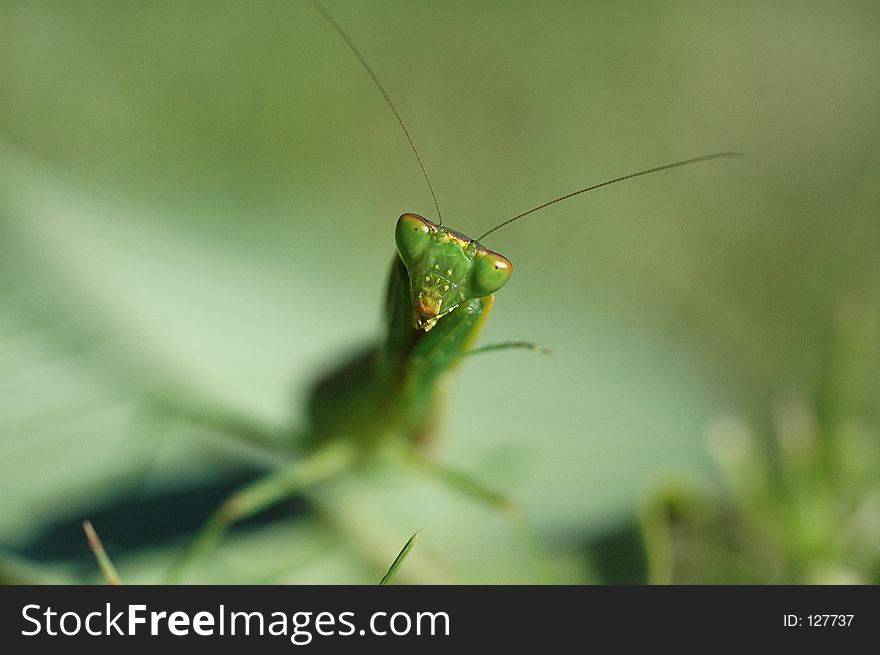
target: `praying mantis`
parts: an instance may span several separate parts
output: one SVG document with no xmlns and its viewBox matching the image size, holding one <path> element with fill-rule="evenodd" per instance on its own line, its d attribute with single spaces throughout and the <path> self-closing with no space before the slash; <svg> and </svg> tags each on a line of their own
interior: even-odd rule
<svg viewBox="0 0 880 655">
<path fill-rule="evenodd" d="M 286 464 L 233 494 L 221 504 L 172 567 L 167 580 L 180 581 L 192 563 L 212 550 L 230 526 L 312 487 L 368 464 L 381 454 L 393 452 L 405 462 L 426 471 L 459 492 L 506 513 L 526 536 L 528 532 L 520 513 L 506 497 L 481 482 L 438 463 L 425 454 L 423 446 L 430 440 L 437 415 L 442 410 L 443 392 L 464 357 L 479 353 L 515 348 L 543 351 L 541 347 L 524 340 L 474 347 L 493 306 L 495 294 L 512 278 L 513 264 L 507 257 L 486 247 L 482 241 L 497 230 L 549 206 L 599 188 L 644 175 L 716 159 L 738 157 L 739 153 L 719 152 L 657 166 L 582 188 L 524 211 L 471 238 L 444 225 L 435 191 L 413 138 L 386 89 L 351 37 L 317 0 L 309 1 L 354 54 L 389 107 L 407 140 L 429 188 L 438 220 L 406 212 L 398 218 L 394 231 L 396 249 L 391 262 L 384 302 L 383 335 L 372 347 L 341 364 L 314 384 L 307 404 L 308 426 L 302 436 L 309 453 L 302 459 Z"/>
</svg>

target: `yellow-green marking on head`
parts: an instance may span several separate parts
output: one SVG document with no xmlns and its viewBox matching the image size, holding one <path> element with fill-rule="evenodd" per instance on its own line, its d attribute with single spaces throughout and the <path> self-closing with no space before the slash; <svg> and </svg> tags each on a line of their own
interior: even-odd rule
<svg viewBox="0 0 880 655">
<path fill-rule="evenodd" d="M 505 284 L 512 274 L 512 263 L 504 256 L 485 248 L 462 234 L 438 225 L 416 214 L 406 213 L 398 219 L 395 236 L 398 254 L 408 270 L 415 327 L 427 332 L 444 316 L 464 302 L 493 294 Z"/>
</svg>

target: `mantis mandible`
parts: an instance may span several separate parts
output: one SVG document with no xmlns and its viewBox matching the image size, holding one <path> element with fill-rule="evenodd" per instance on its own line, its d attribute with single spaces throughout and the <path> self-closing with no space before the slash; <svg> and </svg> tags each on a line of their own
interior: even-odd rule
<svg viewBox="0 0 880 655">
<path fill-rule="evenodd" d="M 233 494 L 216 511 L 172 569 L 169 579 L 178 579 L 190 563 L 213 548 L 232 524 L 262 511 L 284 499 L 357 467 L 384 451 L 402 451 L 406 461 L 428 471 L 447 484 L 481 502 L 503 510 L 519 521 L 515 507 L 503 496 L 474 479 L 429 460 L 420 447 L 429 439 L 441 400 L 439 392 L 465 355 L 510 348 L 543 349 L 529 342 L 508 342 L 476 348 L 472 347 L 492 309 L 495 293 L 509 281 L 514 267 L 508 258 L 485 247 L 481 240 L 498 229 L 549 206 L 601 187 L 660 171 L 720 158 L 739 157 L 739 153 L 721 152 L 654 167 L 583 188 L 541 204 L 504 221 L 473 239 L 443 225 L 436 194 L 416 145 L 391 98 L 377 76 L 349 35 L 317 0 L 309 0 L 353 52 L 390 108 L 408 141 L 429 188 L 437 214 L 436 222 L 410 212 L 399 216 L 395 230 L 396 251 L 392 259 L 385 300 L 383 335 L 375 346 L 339 366 L 315 383 L 308 402 L 309 427 L 304 436 L 311 453 L 301 460 L 287 465 Z"/>
</svg>

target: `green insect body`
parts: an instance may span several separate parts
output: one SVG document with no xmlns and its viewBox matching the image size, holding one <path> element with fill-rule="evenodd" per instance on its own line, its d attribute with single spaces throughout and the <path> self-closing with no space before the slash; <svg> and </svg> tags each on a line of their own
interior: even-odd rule
<svg viewBox="0 0 880 655">
<path fill-rule="evenodd" d="M 457 232 L 435 224 L 413 213 L 399 217 L 396 230 L 397 252 L 393 258 L 387 289 L 384 334 L 378 344 L 354 356 L 318 380 L 308 400 L 309 430 L 299 436 L 311 454 L 237 492 L 217 510 L 190 548 L 186 550 L 169 573 L 168 581 L 176 581 L 191 562 L 214 546 L 230 524 L 260 511 L 286 497 L 354 468 L 394 441 L 413 454 L 412 462 L 465 494 L 491 506 L 510 509 L 508 500 L 463 474 L 443 468 L 416 454 L 430 437 L 446 380 L 477 338 L 493 305 L 495 292 L 510 278 L 512 267 L 511 261 Z"/>
<path fill-rule="evenodd" d="M 368 448 L 383 442 L 385 438 L 397 436 L 407 441 L 422 443 L 430 433 L 444 380 L 476 339 L 492 307 L 494 294 L 510 277 L 513 266 L 508 259 L 483 247 L 459 233 L 437 225 L 415 214 L 404 214 L 398 220 L 395 233 L 398 252 L 393 258 L 387 292 L 385 335 L 378 345 L 358 355 L 320 380 L 314 389 L 309 404 L 312 440 L 324 442 L 337 438 L 355 439 Z"/>
</svg>

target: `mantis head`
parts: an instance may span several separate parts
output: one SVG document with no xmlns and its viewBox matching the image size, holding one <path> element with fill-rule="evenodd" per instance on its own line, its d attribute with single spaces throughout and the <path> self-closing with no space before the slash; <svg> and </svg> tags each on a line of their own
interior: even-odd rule
<svg viewBox="0 0 880 655">
<path fill-rule="evenodd" d="M 473 240 L 457 232 L 436 224 L 416 214 L 406 213 L 398 218 L 395 235 L 398 254 L 408 270 L 415 327 L 427 332 L 444 316 L 464 302 L 493 294 L 509 280 L 513 269 L 512 264 L 506 257 L 483 247 Z"/>
</svg>

